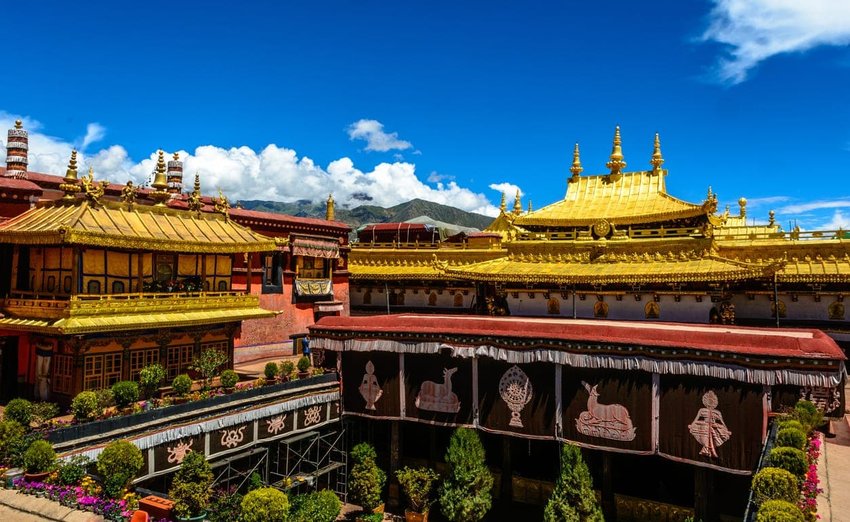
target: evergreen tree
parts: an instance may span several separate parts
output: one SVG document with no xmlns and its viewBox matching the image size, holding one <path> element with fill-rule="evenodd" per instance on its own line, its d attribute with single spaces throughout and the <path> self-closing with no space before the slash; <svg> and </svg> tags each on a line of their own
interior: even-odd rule
<svg viewBox="0 0 850 522">
<path fill-rule="evenodd" d="M 490 508 L 492 501 L 491 492 L 493 485 L 493 477 L 485 463 L 485 452 L 478 435 L 476 431 L 466 428 L 458 428 L 452 435 L 445 459 L 449 467 L 449 473 L 440 490 L 439 499 L 442 513 L 453 522 L 476 522 L 482 519 Z"/>
<path fill-rule="evenodd" d="M 560 462 L 561 471 L 552 494 L 544 510 L 544 521 L 549 522 L 604 522 L 603 515 L 597 501 L 592 485 L 592 479 L 588 468 L 582 458 L 580 448 L 574 445 L 566 444 L 562 446 Z"/>
</svg>

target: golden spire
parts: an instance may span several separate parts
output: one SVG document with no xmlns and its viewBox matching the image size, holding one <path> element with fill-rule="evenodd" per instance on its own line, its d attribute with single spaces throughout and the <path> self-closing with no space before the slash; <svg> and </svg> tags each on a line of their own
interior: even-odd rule
<svg viewBox="0 0 850 522">
<path fill-rule="evenodd" d="M 200 173 L 196 172 L 194 182 L 194 189 L 189 196 L 188 201 L 188 206 L 189 210 L 197 213 L 201 212 L 203 205 L 201 199 L 201 188 L 199 174 Z"/>
<path fill-rule="evenodd" d="M 65 177 L 63 178 L 64 182 L 59 188 L 65 192 L 64 200 L 71 200 L 75 199 L 75 194 L 81 190 L 78 184 L 77 159 L 77 152 L 74 148 L 72 151 Z M 16 124 L 20 122 L 19 119 Z"/>
<path fill-rule="evenodd" d="M 745 219 L 746 215 L 746 210 L 747 200 L 743 197 L 741 197 L 738 201 L 739 206 L 740 210 L 740 217 Z"/>
<path fill-rule="evenodd" d="M 626 166 L 621 146 L 620 128 L 616 125 L 612 151 L 609 160 L 606 164 L 606 167 L 610 169 L 609 179 L 612 181 L 616 181 L 622 176 L 622 171 Z"/>
<path fill-rule="evenodd" d="M 166 172 L 166 165 L 164 159 L 164 152 L 159 149 L 154 179 L 151 185 L 155 190 L 150 193 L 148 196 L 156 202 L 155 206 L 165 206 L 165 201 L 171 198 L 167 191 L 168 186 Z"/>
<path fill-rule="evenodd" d="M 573 161 L 570 169 L 572 176 L 569 180 L 569 182 L 577 182 L 580 175 L 583 170 L 584 170 L 581 164 L 580 157 L 579 145 L 577 142 L 574 147 L 573 156 Z"/>
<path fill-rule="evenodd" d="M 506 211 L 506 195 L 504 191 L 501 194 L 500 212 L 505 213 Z"/>
<path fill-rule="evenodd" d="M 15 122 L 15 129 L 19 130 L 22 129 L 22 120 L 18 119 Z"/>
<path fill-rule="evenodd" d="M 662 170 L 662 166 L 664 162 L 661 151 L 659 133 L 655 133 L 654 148 L 650 163 L 653 167 L 652 174 L 660 174 Z"/>
<path fill-rule="evenodd" d="M 519 215 L 522 211 L 522 207 L 520 191 L 521 190 L 517 189 L 514 206 L 514 213 Z"/>
<path fill-rule="evenodd" d="M 531 199 L 529 199 L 528 204 L 528 209 L 527 211 L 529 214 L 532 213 L 533 209 L 532 207 L 532 203 Z"/>
<path fill-rule="evenodd" d="M 335 221 L 335 203 L 332 194 L 329 194 L 326 204 L 327 204 L 326 209 L 326 221 Z"/>
<path fill-rule="evenodd" d="M 177 152 L 173 153 L 173 161 L 179 161 L 179 154 L 180 153 Z"/>
</svg>

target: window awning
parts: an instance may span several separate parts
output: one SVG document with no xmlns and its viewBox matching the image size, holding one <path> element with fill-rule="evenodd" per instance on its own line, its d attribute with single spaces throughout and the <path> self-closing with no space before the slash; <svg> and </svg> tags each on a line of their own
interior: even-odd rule
<svg viewBox="0 0 850 522">
<path fill-rule="evenodd" d="M 311 239 L 298 238 L 293 240 L 292 245 L 292 254 L 298 256 L 302 256 L 331 259 L 339 258 L 339 242 L 335 240 Z"/>
<path fill-rule="evenodd" d="M 333 293 L 332 282 L 330 279 L 295 279 L 295 291 L 298 296 L 318 296 L 329 295 Z"/>
</svg>

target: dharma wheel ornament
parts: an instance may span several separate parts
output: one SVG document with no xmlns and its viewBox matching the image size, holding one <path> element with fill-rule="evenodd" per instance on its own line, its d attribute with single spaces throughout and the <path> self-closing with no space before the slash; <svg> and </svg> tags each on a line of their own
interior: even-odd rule
<svg viewBox="0 0 850 522">
<path fill-rule="evenodd" d="M 518 366 L 514 365 L 501 377 L 499 384 L 499 392 L 501 397 L 505 402 L 511 411 L 511 419 L 509 423 L 511 427 L 523 428 L 521 420 L 520 413 L 532 398 L 533 390 L 529 378 Z"/>
</svg>

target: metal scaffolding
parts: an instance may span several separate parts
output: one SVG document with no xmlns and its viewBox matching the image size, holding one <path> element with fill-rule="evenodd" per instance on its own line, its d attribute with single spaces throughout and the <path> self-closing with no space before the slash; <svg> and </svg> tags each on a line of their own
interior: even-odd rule
<svg viewBox="0 0 850 522">
<path fill-rule="evenodd" d="M 281 440 L 270 448 L 270 465 L 268 477 L 270 485 L 287 492 L 303 492 L 318 489 L 329 489 L 335 492 L 344 503 L 347 497 L 347 452 L 345 446 L 345 431 L 341 427 L 335 430 L 306 432 Z"/>
</svg>

